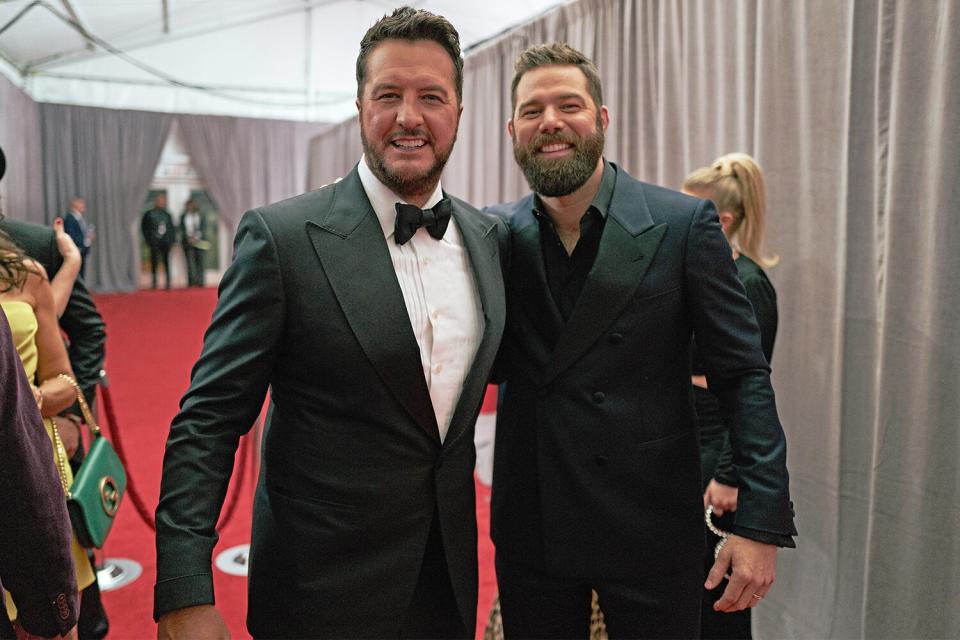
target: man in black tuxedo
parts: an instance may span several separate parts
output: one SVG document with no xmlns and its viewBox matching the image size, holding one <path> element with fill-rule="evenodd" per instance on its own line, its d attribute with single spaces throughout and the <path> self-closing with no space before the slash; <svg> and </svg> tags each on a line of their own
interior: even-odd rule
<svg viewBox="0 0 960 640">
<path fill-rule="evenodd" d="M 491 516 L 505 637 L 569 638 L 589 635 L 591 589 L 597 590 L 610 637 L 698 638 L 702 582 L 703 512 L 697 430 L 690 389 L 689 347 L 694 334 L 707 364 L 709 384 L 729 417 L 740 491 L 736 523 L 707 580 L 712 589 L 729 569 L 733 575 L 717 607 L 726 612 L 756 605 L 765 596 L 774 578 L 777 546 L 793 546 L 794 527 L 785 462 L 785 442 L 754 317 L 739 280 L 713 204 L 637 181 L 601 155 L 609 119 L 595 66 L 581 53 L 563 44 L 533 46 L 518 57 L 512 88 L 513 114 L 508 124 L 516 158 L 536 194 L 497 208 L 511 226 L 510 270 L 507 276 L 508 320 L 502 355 L 508 382 L 498 414 Z"/>
<path fill-rule="evenodd" d="M 445 18 L 406 7 L 376 22 L 362 39 L 356 70 L 363 159 L 345 178 L 311 193 L 245 213 L 235 240 L 235 258 L 221 284 L 219 301 L 179 414 L 173 420 L 165 456 L 157 525 L 157 577 L 155 605 L 160 637 L 225 637 L 226 629 L 214 607 L 210 556 L 217 539 L 215 527 L 240 436 L 254 424 L 269 386 L 272 402 L 254 505 L 247 626 L 254 637 L 472 637 L 475 627 L 477 579 L 473 430 L 503 328 L 505 307 L 498 245 L 504 224 L 441 192 L 439 178 L 454 143 L 461 110 L 462 64 L 457 33 Z"/>
<path fill-rule="evenodd" d="M 204 280 L 204 265 L 205 255 L 209 245 L 207 237 L 205 217 L 194 200 L 190 199 L 186 204 L 185 209 L 180 218 L 179 225 L 179 233 L 187 266 L 188 287 L 202 287 Z"/>
</svg>

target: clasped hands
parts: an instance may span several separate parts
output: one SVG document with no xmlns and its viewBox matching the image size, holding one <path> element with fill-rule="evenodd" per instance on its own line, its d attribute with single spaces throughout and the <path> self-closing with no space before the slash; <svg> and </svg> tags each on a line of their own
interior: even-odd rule
<svg viewBox="0 0 960 640">
<path fill-rule="evenodd" d="M 720 599 L 714 605 L 714 610 L 728 613 L 756 606 L 770 589 L 775 579 L 777 546 L 730 534 L 720 551 L 704 585 L 710 591 L 719 585 L 725 575 L 730 574 L 728 585 Z M 737 506 L 738 489 L 733 487 L 711 480 L 704 495 L 704 506 L 713 506 L 714 513 L 719 516 L 726 511 L 735 511 Z"/>
</svg>

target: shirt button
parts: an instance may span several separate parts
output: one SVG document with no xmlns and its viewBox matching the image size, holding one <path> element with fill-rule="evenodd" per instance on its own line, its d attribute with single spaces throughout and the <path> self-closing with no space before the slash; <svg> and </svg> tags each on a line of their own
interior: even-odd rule
<svg viewBox="0 0 960 640">
<path fill-rule="evenodd" d="M 442 372 L 443 368 L 443 364 L 436 364 L 433 368 L 433 372 L 438 374 Z"/>
<path fill-rule="evenodd" d="M 603 455 L 597 455 L 594 459 L 595 464 L 598 466 L 606 466 L 608 463 L 608 457 Z"/>
<path fill-rule="evenodd" d="M 600 391 L 595 391 L 592 396 L 593 401 L 598 404 L 604 402 L 605 398 L 605 394 Z"/>
<path fill-rule="evenodd" d="M 615 345 L 620 344 L 623 340 L 623 335 L 620 333 L 613 333 L 608 336 L 608 343 Z"/>
<path fill-rule="evenodd" d="M 431 312 L 430 316 L 432 320 L 436 320 L 438 319 L 440 314 L 439 313 L 438 311 L 434 311 L 432 312 Z"/>
</svg>

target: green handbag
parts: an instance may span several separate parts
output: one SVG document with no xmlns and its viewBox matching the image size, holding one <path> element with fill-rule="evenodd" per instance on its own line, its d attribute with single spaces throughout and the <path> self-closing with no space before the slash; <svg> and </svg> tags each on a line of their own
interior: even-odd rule
<svg viewBox="0 0 960 640">
<path fill-rule="evenodd" d="M 81 546 L 88 548 L 102 548 L 126 490 L 127 478 L 122 462 L 109 441 L 104 437 L 95 421 L 76 381 L 68 375 L 61 373 L 56 377 L 68 380 L 75 388 L 83 416 L 93 435 L 93 441 L 70 487 L 64 486 L 69 514 L 74 531 Z M 55 445 L 61 470 L 61 478 L 65 485 L 66 457 L 58 431 L 54 428 Z"/>
</svg>

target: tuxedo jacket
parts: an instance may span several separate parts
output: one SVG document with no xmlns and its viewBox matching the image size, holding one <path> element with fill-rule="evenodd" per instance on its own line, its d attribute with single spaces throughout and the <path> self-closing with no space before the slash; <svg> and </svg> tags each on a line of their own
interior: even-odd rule
<svg viewBox="0 0 960 640">
<path fill-rule="evenodd" d="M 11 331 L 4 313 L 0 309 L 0 501 L 4 507 L 0 511 L 0 584 L 13 595 L 18 609 L 18 619 L 25 629 L 38 636 L 47 637 L 60 636 L 76 624 L 79 604 L 76 577 L 71 549 L 72 532 L 60 480 L 51 459 L 51 447 L 35 400 L 13 342 Z"/>
<path fill-rule="evenodd" d="M 194 247 L 190 242 L 186 224 L 186 216 L 188 212 L 184 211 L 181 215 L 178 224 L 180 240 L 185 250 Z M 195 231 L 200 240 L 207 240 L 206 219 L 201 211 L 198 218 L 198 225 Z"/>
<path fill-rule="evenodd" d="M 511 231 L 510 269 L 507 275 L 508 320 L 502 350 L 507 383 L 498 415 L 492 502 L 492 535 L 499 554 L 560 577 L 620 580 L 657 573 L 700 572 L 704 540 L 697 428 L 691 393 L 689 347 L 695 333 L 710 383 L 729 419 L 740 483 L 738 526 L 785 537 L 794 534 L 785 463 L 785 442 L 755 322 L 712 203 L 636 181 L 615 165 L 616 181 L 596 259 L 569 319 L 564 323 L 547 287 L 538 223 L 533 214 L 533 196 L 494 209 L 509 220 Z M 554 349 L 546 336 L 560 334 Z"/>
<path fill-rule="evenodd" d="M 503 329 L 505 306 L 498 242 L 506 232 L 502 222 L 453 198 L 453 213 L 472 264 L 484 318 L 484 332 L 443 444 L 422 370 L 420 354 L 382 230 L 355 169 L 344 179 L 314 192 L 245 213 L 237 232 L 234 261 L 221 282 L 219 300 L 188 390 L 172 424 L 165 455 L 157 525 L 158 578 L 155 593 L 155 614 L 213 600 L 210 555 L 217 538 L 215 528 L 239 438 L 255 422 L 269 386 L 274 410 L 264 435 L 260 478 L 255 494 L 250 564 L 248 628 L 256 637 L 396 637 L 416 584 L 431 523 L 438 518 L 454 593 L 466 628 L 474 629 L 477 591 L 476 524 L 474 490 L 474 426 Z"/>
<path fill-rule="evenodd" d="M 101 369 L 104 363 L 106 335 L 104 322 L 82 278 L 78 277 L 73 287 L 65 310 L 58 323 L 68 337 L 68 353 L 71 366 L 88 402 L 92 404 Z M 42 265 L 51 279 L 64 262 L 57 246 L 55 235 L 51 228 L 21 221 L 1 219 L 0 229 L 8 234 L 24 251 L 28 256 Z"/>
</svg>

